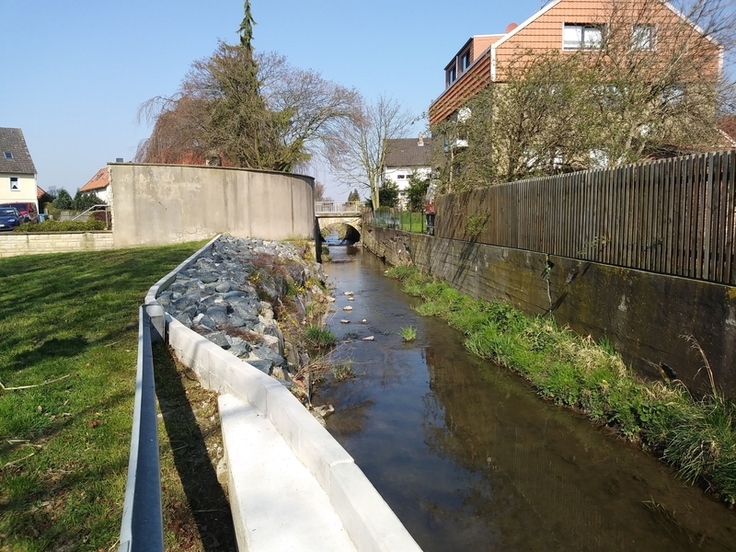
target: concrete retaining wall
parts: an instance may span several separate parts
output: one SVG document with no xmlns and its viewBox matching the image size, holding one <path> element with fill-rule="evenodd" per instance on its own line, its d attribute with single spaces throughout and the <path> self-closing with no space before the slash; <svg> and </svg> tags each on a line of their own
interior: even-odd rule
<svg viewBox="0 0 736 552">
<path fill-rule="evenodd" d="M 284 439 L 300 462 L 305 466 L 323 489 L 357 550 L 377 552 L 420 552 L 420 548 L 345 449 L 334 439 L 281 383 L 251 366 L 170 317 L 166 315 L 167 341 L 177 359 L 196 373 L 202 385 L 223 395 L 230 395 L 253 407 L 269 420 Z M 247 494 L 248 488 L 231 488 L 229 492 L 239 543 L 247 543 L 248 522 L 237 515 L 240 497 Z M 156 295 L 170 285 L 177 273 L 193 263 L 199 254 L 210 246 L 211 242 L 150 288 L 146 298 L 146 305 L 154 304 Z M 230 482 L 238 480 L 231 472 L 239 467 L 233 464 L 238 455 L 229 453 L 225 442 Z M 279 511 L 276 516 L 290 516 L 288 511 Z"/>
<path fill-rule="evenodd" d="M 630 364 L 642 374 L 652 378 L 660 378 L 659 366 L 664 363 L 689 387 L 703 391 L 709 391 L 707 374 L 702 370 L 703 358 L 680 336 L 693 335 L 703 348 L 718 384 L 733 396 L 736 390 L 736 287 L 651 273 L 527 251 L 434 237 L 376 227 L 365 227 L 362 235 L 364 246 L 393 265 L 412 262 L 422 270 L 445 280 L 465 294 L 489 300 L 505 300 L 528 314 L 542 315 L 551 311 L 559 324 L 568 325 L 576 332 L 599 340 L 605 336 Z"/>
<path fill-rule="evenodd" d="M 142 245 L 161 245 L 207 238 L 225 232 L 238 237 L 257 237 L 266 239 L 313 238 L 314 218 L 313 191 L 314 179 L 307 176 L 275 172 L 217 167 L 115 163 L 110 165 L 110 195 L 113 214 L 113 230 L 115 247 L 126 247 Z"/>
<path fill-rule="evenodd" d="M 12 232 L 0 234 L 0 257 L 8 257 L 22 255 L 82 251 L 92 251 L 113 249 L 113 232 L 58 232 L 18 233 Z"/>
</svg>

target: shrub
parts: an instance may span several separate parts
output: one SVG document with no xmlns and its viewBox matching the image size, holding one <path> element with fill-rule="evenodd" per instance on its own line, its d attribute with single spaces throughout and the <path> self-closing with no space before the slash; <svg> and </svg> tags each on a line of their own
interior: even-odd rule
<svg viewBox="0 0 736 552">
<path fill-rule="evenodd" d="M 49 220 L 36 224 L 26 223 L 14 229 L 14 232 L 55 232 L 96 231 L 105 230 L 105 223 L 101 221 L 92 219 L 85 221 L 57 221 Z"/>
</svg>

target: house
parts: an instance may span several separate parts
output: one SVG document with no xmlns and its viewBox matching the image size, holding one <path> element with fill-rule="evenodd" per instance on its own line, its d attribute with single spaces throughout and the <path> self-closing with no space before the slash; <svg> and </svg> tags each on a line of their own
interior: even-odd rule
<svg viewBox="0 0 736 552">
<path fill-rule="evenodd" d="M 406 192 L 410 184 L 409 178 L 414 174 L 423 179 L 429 178 L 431 171 L 432 149 L 432 139 L 424 138 L 421 132 L 417 138 L 387 139 L 387 150 L 384 163 L 381 169 L 381 182 L 393 181 L 398 186 L 400 200 L 405 200 Z"/>
<path fill-rule="evenodd" d="M 109 170 L 107 166 L 98 171 L 86 184 L 79 189 L 79 193 L 87 193 L 96 195 L 103 203 L 109 203 Z"/>
<path fill-rule="evenodd" d="M 609 41 L 613 28 L 622 29 L 627 33 L 625 44 L 629 50 L 651 52 L 655 60 L 651 67 L 657 67 L 656 56 L 663 56 L 674 48 L 687 52 L 688 57 L 698 55 L 701 74 L 719 75 L 722 69 L 722 49 L 720 45 L 670 4 L 659 0 L 553 0 L 521 24 L 510 23 L 503 34 L 481 35 L 471 37 L 445 66 L 445 90 L 429 107 L 430 127 L 455 116 L 468 100 L 491 83 L 503 83 L 508 75 L 511 64 L 526 56 L 532 56 L 551 51 L 570 52 L 600 49 L 602 44 Z"/>
<path fill-rule="evenodd" d="M 0 128 L 0 203 L 9 202 L 34 202 L 38 208 L 37 196 L 38 192 L 36 177 L 36 170 L 21 129 L 17 128 Z"/>
</svg>

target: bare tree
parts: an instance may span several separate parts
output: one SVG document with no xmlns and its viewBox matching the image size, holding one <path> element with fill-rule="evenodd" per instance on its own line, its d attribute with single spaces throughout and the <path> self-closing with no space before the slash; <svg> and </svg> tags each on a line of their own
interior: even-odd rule
<svg viewBox="0 0 736 552">
<path fill-rule="evenodd" d="M 288 172 L 309 160 L 313 150 L 320 151 L 325 137 L 336 132 L 337 121 L 353 117 L 360 102 L 359 93 L 326 80 L 317 72 L 291 67 L 283 56 L 275 54 L 254 54 L 250 44 L 253 23 L 247 1 L 239 44 L 233 45 L 221 42 L 211 57 L 195 61 L 173 97 L 156 97 L 142 105 L 139 116 L 155 123 L 151 137 L 141 143 L 135 158 L 140 161 L 157 162 L 201 163 L 210 157 L 218 157 L 230 165 Z"/>
<path fill-rule="evenodd" d="M 326 143 L 338 130 L 342 123 L 350 121 L 354 116 L 361 100 L 359 93 L 354 89 L 350 89 L 323 78 L 317 71 L 295 68 L 289 64 L 284 56 L 274 53 L 268 53 L 257 56 L 260 69 L 259 74 L 262 95 L 269 109 L 276 114 L 281 122 L 278 138 L 283 154 L 292 167 L 308 161 L 314 151 L 323 151 Z"/>
<path fill-rule="evenodd" d="M 382 96 L 376 102 L 362 105 L 354 117 L 340 120 L 336 126 L 336 132 L 325 140 L 325 155 L 335 174 L 342 182 L 350 186 L 355 185 L 369 189 L 374 208 L 380 207 L 379 192 L 381 181 L 381 172 L 387 152 L 388 140 L 402 136 L 415 120 L 396 100 Z"/>
</svg>

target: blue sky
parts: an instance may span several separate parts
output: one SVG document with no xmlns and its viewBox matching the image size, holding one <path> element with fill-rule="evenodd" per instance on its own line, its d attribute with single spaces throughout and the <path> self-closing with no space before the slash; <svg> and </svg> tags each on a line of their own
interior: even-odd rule
<svg viewBox="0 0 736 552">
<path fill-rule="evenodd" d="M 173 94 L 194 60 L 211 56 L 219 39 L 233 43 L 244 12 L 241 0 L 0 0 L 0 19 L 4 27 L 0 95 L 0 126 L 22 128 L 36 167 L 39 186 L 65 188 L 72 194 L 108 162 L 122 156 L 126 162 L 134 156 L 137 144 L 151 133 L 148 124 L 136 122 L 139 105 L 153 96 Z M 541 7 L 540 0 L 495 1 L 459 0 L 373 0 L 366 2 L 331 0 L 251 0 L 255 20 L 254 49 L 279 52 L 294 66 L 318 71 L 327 79 L 358 90 L 369 101 L 382 94 L 395 99 L 413 113 L 423 113 L 443 89 L 443 67 L 471 35 L 503 32 L 510 21 L 521 23 Z M 311 173 L 327 185 L 328 195 L 341 200 L 350 192 L 334 182 L 325 168 L 317 167 Z"/>
</svg>

